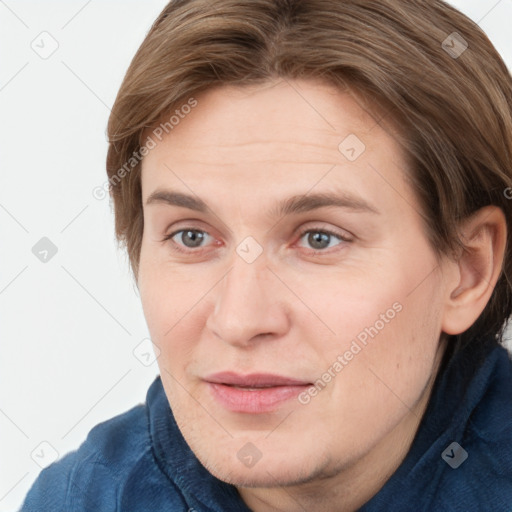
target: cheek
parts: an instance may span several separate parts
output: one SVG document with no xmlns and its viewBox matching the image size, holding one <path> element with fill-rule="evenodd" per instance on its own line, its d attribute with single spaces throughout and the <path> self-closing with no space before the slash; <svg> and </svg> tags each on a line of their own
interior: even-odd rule
<svg viewBox="0 0 512 512">
<path fill-rule="evenodd" d="M 143 237 L 138 278 L 139 292 L 145 317 L 151 334 L 156 338 L 152 341 L 162 340 L 168 336 L 177 326 L 191 308 L 201 292 L 201 278 L 195 275 L 193 280 L 189 270 L 173 267 L 164 258 L 162 250 L 150 246 Z"/>
<path fill-rule="evenodd" d="M 175 273 L 166 272 L 163 266 L 147 251 L 142 251 L 141 255 L 138 280 L 140 297 L 144 314 L 152 340 L 163 353 L 166 349 L 169 340 L 173 339 L 176 331 L 186 316 L 187 306 L 189 310 L 192 292 L 191 286 L 186 287 L 186 282 Z"/>
<path fill-rule="evenodd" d="M 162 376 L 167 371 L 177 378 L 185 374 L 187 366 L 193 359 L 193 351 L 201 337 L 206 319 L 204 310 L 208 293 L 215 285 L 219 278 L 214 273 L 207 269 L 173 268 L 166 262 L 159 262 L 142 253 L 141 258 L 139 276 L 139 291 L 145 318 L 152 341 L 159 349 L 161 353 L 158 362 Z"/>
<path fill-rule="evenodd" d="M 370 274 L 364 279 L 359 278 L 356 282 L 338 280 L 339 285 L 324 283 L 324 293 L 314 292 L 319 288 L 311 288 L 308 295 L 312 309 L 318 311 L 322 319 L 336 334 L 320 340 L 309 330 L 309 340 L 316 340 L 317 369 L 319 373 L 319 396 L 324 396 L 317 401 L 327 407 L 345 404 L 344 413 L 367 423 L 369 417 L 381 417 L 382 422 L 393 410 L 399 417 L 417 402 L 431 375 L 441 332 L 442 292 L 442 282 L 439 273 L 432 272 L 432 262 L 426 260 L 422 263 L 416 262 L 416 268 L 404 264 L 383 269 L 380 275 Z M 308 332 L 308 324 L 304 322 L 302 332 Z"/>
<path fill-rule="evenodd" d="M 196 308 L 200 291 L 195 289 L 192 285 L 183 285 L 175 280 L 171 283 L 167 283 L 162 279 L 153 281 L 153 286 L 147 287 L 140 294 L 145 318 L 153 341 L 164 353 L 170 349 L 177 350 L 186 345 L 185 341 L 189 342 L 194 339 L 193 333 L 200 327 L 197 322 L 190 321 L 196 314 Z"/>
<path fill-rule="evenodd" d="M 316 313 L 316 318 L 302 307 L 302 315 L 298 314 L 301 308 L 301 303 L 295 307 L 297 321 L 304 341 L 313 344 L 319 357 L 324 365 L 334 361 L 337 356 L 349 350 L 353 341 L 357 341 L 362 348 L 369 347 L 372 341 L 383 337 L 384 333 L 392 328 L 403 314 L 406 284 L 407 278 L 395 270 L 386 274 L 394 276 L 392 280 L 383 275 L 377 275 L 376 271 L 339 273 L 316 277 L 313 283 L 293 284 L 294 291 L 298 297 L 302 298 L 310 311 Z"/>
<path fill-rule="evenodd" d="M 367 343 L 353 361 L 346 374 L 345 389 L 339 386 L 335 391 L 334 404 L 340 398 L 346 401 L 354 418 L 358 418 L 361 425 L 370 425 L 367 419 L 372 418 L 384 428 L 390 428 L 417 406 L 428 384 L 433 372 L 440 334 L 439 309 L 434 306 L 438 295 L 434 289 L 414 297 L 403 297 L 400 302 L 402 310 L 380 330 L 381 324 L 375 323 L 364 331 L 369 335 Z M 432 309 L 427 315 L 425 304 L 429 304 Z"/>
</svg>

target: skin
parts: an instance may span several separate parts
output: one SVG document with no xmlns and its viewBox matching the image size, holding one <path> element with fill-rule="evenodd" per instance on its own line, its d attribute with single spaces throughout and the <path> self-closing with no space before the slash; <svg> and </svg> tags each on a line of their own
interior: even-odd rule
<svg viewBox="0 0 512 512">
<path fill-rule="evenodd" d="M 253 511 L 352 511 L 365 504 L 384 484 L 405 457 L 419 425 L 444 348 L 442 332 L 453 334 L 468 329 L 484 308 L 500 272 L 505 236 L 505 221 L 499 209 L 482 210 L 465 227 L 471 258 L 462 253 L 456 258 L 438 257 L 427 240 L 418 202 L 406 179 L 407 162 L 390 129 L 380 124 L 348 93 L 315 81 L 278 81 L 257 86 L 214 88 L 197 96 L 198 104 L 144 159 L 142 169 L 144 227 L 138 284 L 144 312 L 153 342 L 161 351 L 158 362 L 166 395 L 185 439 L 204 466 L 218 478 L 236 485 L 243 499 Z M 332 380 L 305 405 L 292 398 L 264 415 L 231 412 L 217 402 L 203 378 L 213 373 L 230 370 L 240 374 L 269 373 L 314 382 L 330 369 Z M 373 211 L 350 207 L 328 206 L 299 213 L 277 214 L 277 206 L 291 197 L 332 192 L 365 202 Z M 332 364 L 349 349 L 354 338 L 371 325 L 397 303 L 402 309 L 337 373 Z M 203 212 L 158 201 L 145 204 L 152 193 L 164 189 L 202 199 L 209 208 Z M 337 146 L 351 133 L 365 143 L 366 150 L 351 163 Z M 256 240 L 263 252 L 249 264 L 235 250 L 249 235 Z M 262 457 L 252 468 L 242 464 L 236 453 L 249 442 L 255 445 Z M 192 239 L 180 233 L 165 241 L 165 237 L 182 229 L 203 232 L 199 247 L 186 247 Z M 326 248 L 310 245 L 314 234 L 327 244 Z M 324 231 L 336 233 L 325 239 Z"/>
</svg>

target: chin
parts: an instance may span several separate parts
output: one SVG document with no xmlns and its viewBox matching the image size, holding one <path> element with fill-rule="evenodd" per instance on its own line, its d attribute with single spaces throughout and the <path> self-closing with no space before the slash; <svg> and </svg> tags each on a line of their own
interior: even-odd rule
<svg viewBox="0 0 512 512">
<path fill-rule="evenodd" d="M 256 488 L 266 488 L 283 487 L 301 484 L 310 481 L 315 476 L 311 466 L 302 470 L 298 469 L 294 461 L 286 461 L 286 465 L 272 461 L 263 461 L 263 458 L 257 465 L 251 468 L 240 468 L 237 463 L 226 464 L 214 463 L 205 465 L 209 472 L 214 475 L 218 479 L 237 487 Z"/>
<path fill-rule="evenodd" d="M 211 451 L 211 446 L 196 446 L 193 450 L 200 461 L 210 473 L 220 480 L 238 487 L 262 487 L 269 488 L 281 486 L 290 486 L 305 483 L 327 473 L 330 462 L 327 458 L 321 460 L 318 453 L 305 453 L 299 454 L 281 444 L 283 449 L 279 450 L 278 446 L 261 446 L 261 458 L 255 462 L 250 460 L 244 464 L 243 460 L 246 453 L 250 454 L 252 450 L 250 440 L 247 444 L 236 440 L 236 450 L 229 446 L 225 446 L 220 450 Z M 240 445 L 250 447 L 243 451 L 238 448 Z"/>
</svg>

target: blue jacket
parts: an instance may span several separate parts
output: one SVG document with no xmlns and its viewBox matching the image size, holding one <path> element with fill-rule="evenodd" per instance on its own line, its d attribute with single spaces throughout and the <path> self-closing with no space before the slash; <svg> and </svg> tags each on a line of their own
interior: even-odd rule
<svg viewBox="0 0 512 512">
<path fill-rule="evenodd" d="M 409 452 L 401 465 L 380 491 L 361 508 L 361 512 L 424 512 L 512 511 L 512 361 L 504 348 L 489 343 L 481 353 L 469 347 L 451 357 L 446 357 L 435 384 L 428 407 Z M 220 512 L 249 511 L 234 487 L 216 479 L 201 465 L 184 440 L 175 422 L 159 377 L 149 387 L 146 403 L 94 427 L 78 450 L 68 454 L 41 472 L 26 498 L 21 510 L 25 512 L 161 512 Z"/>
</svg>

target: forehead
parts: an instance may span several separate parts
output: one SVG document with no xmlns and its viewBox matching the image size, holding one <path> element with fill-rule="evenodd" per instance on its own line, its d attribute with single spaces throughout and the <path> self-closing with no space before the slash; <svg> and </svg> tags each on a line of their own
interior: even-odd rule
<svg viewBox="0 0 512 512">
<path fill-rule="evenodd" d="M 168 131 L 143 160 L 142 169 L 143 196 L 147 197 L 155 186 L 171 185 L 183 190 L 189 184 L 194 190 L 207 192 L 212 187 L 220 187 L 224 190 L 233 189 L 255 196 L 268 193 L 269 185 L 286 187 L 293 193 L 304 193 L 304 188 L 312 187 L 321 180 L 324 186 L 337 185 L 360 191 L 366 185 L 383 186 L 383 174 L 394 174 L 387 179 L 396 182 L 393 187 L 404 188 L 404 183 L 398 183 L 397 179 L 402 176 L 405 165 L 402 151 L 390 130 L 381 126 L 378 121 L 380 113 L 366 107 L 358 97 L 326 83 L 314 81 L 280 81 L 243 87 L 225 86 L 213 88 L 196 96 L 197 105 Z M 155 137 L 149 129 L 144 136 Z M 397 192 L 387 190 L 392 195 Z"/>
<path fill-rule="evenodd" d="M 356 132 L 366 139 L 366 143 L 373 146 L 373 139 L 382 137 L 382 130 L 372 130 L 377 126 L 376 116 L 365 107 L 361 108 L 361 102 L 352 95 L 326 83 L 315 81 L 279 81 L 257 85 L 237 87 L 233 86 L 214 87 L 196 96 L 197 106 L 174 125 L 165 138 L 175 154 L 193 151 L 198 158 L 202 149 L 214 149 L 219 154 L 223 153 L 224 163 L 233 163 L 241 152 L 253 151 L 256 158 L 263 145 L 277 153 L 285 153 L 288 158 L 314 156 L 315 147 L 331 153 L 331 159 L 340 160 L 339 143 L 352 132 Z M 165 124 L 165 115 L 162 119 Z"/>
</svg>

